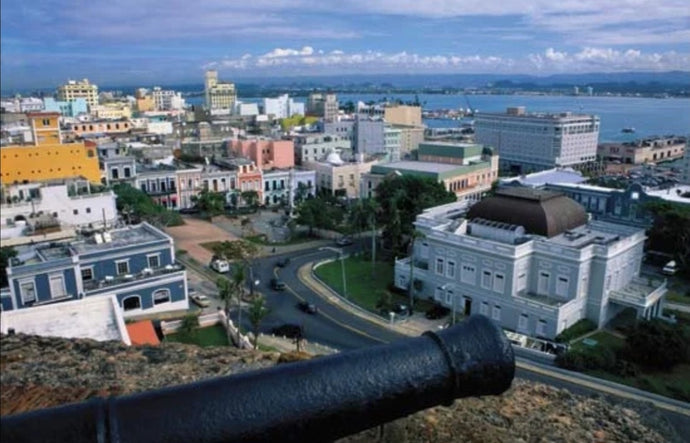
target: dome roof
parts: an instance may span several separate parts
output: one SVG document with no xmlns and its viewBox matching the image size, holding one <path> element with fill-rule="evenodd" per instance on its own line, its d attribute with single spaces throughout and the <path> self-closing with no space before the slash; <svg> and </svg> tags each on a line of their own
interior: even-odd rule
<svg viewBox="0 0 690 443">
<path fill-rule="evenodd" d="M 528 233 L 551 237 L 586 223 L 588 218 L 585 210 L 580 204 L 560 193 L 550 191 L 519 187 L 497 189 L 495 196 L 486 198 L 471 207 L 468 213 L 467 219 L 479 218 L 523 226 Z"/>
<path fill-rule="evenodd" d="M 341 158 L 339 154 L 337 152 L 333 151 L 334 152 L 329 153 L 325 161 L 333 165 L 342 165 L 344 162 Z"/>
</svg>

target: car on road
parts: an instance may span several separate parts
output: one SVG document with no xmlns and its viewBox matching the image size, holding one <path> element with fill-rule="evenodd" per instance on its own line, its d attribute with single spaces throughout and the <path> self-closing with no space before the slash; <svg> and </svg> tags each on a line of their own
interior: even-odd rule
<svg viewBox="0 0 690 443">
<path fill-rule="evenodd" d="M 276 336 L 282 336 L 288 338 L 294 339 L 303 337 L 303 329 L 301 326 L 294 324 L 284 324 L 279 326 L 272 329 L 272 334 Z"/>
<path fill-rule="evenodd" d="M 270 281 L 270 285 L 271 289 L 278 291 L 284 291 L 287 287 L 287 285 L 281 280 L 276 278 L 272 278 Z"/>
<path fill-rule="evenodd" d="M 276 262 L 276 266 L 282 268 L 286 267 L 290 262 L 290 258 L 288 257 L 286 257 L 281 259 Z"/>
<path fill-rule="evenodd" d="M 339 246 L 344 246 L 351 245 L 353 244 L 353 240 L 352 237 L 348 236 L 343 236 L 336 241 L 336 244 Z"/>
<path fill-rule="evenodd" d="M 318 312 L 318 308 L 312 303 L 310 303 L 306 301 L 302 301 L 298 303 L 298 308 L 304 312 L 310 314 L 314 315 Z"/>
<path fill-rule="evenodd" d="M 195 304 L 202 308 L 210 306 L 210 299 L 206 295 L 200 294 L 194 294 L 190 296 L 190 297 Z"/>
<path fill-rule="evenodd" d="M 225 260 L 217 259 L 213 259 L 210 265 L 210 268 L 219 273 L 226 273 L 230 271 L 230 264 Z"/>
<path fill-rule="evenodd" d="M 665 265 L 662 270 L 662 273 L 666 275 L 675 275 L 679 269 L 675 260 L 672 260 L 665 264 Z"/>
</svg>

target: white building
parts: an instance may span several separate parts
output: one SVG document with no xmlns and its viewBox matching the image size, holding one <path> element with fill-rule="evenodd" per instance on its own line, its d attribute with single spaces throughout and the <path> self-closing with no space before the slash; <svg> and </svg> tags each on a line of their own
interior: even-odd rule
<svg viewBox="0 0 690 443">
<path fill-rule="evenodd" d="M 478 314 L 489 316 L 507 329 L 527 335 L 551 339 L 581 319 L 588 319 L 601 327 L 628 307 L 634 309 L 639 317 L 648 319 L 662 315 L 667 282 L 639 277 L 645 238 L 644 229 L 599 221 L 588 221 L 584 208 L 572 200 L 556 192 L 521 188 L 499 189 L 495 196 L 487 198 L 472 206 L 464 218 L 455 215 L 452 205 L 429 209 L 417 217 L 415 227 L 424 236 L 414 244 L 412 279 L 410 257 L 395 262 L 395 286 L 406 289 L 412 280 L 416 298 L 431 298 L 457 312 L 465 315 Z"/>
<path fill-rule="evenodd" d="M 376 161 L 365 161 L 347 162 L 342 160 L 337 152 L 331 152 L 324 161 L 306 163 L 306 167 L 315 171 L 316 175 L 315 177 L 317 190 L 322 190 L 338 197 L 345 197 L 349 199 L 360 198 L 361 175 L 369 172 Z"/>
<path fill-rule="evenodd" d="M 41 99 L 33 97 L 27 97 L 23 98 L 17 98 L 0 101 L 0 106 L 6 113 L 23 113 L 41 111 L 44 109 L 44 103 Z"/>
<path fill-rule="evenodd" d="M 205 72 L 205 104 L 207 109 L 212 110 L 217 110 L 221 109 L 228 110 L 228 112 L 234 108 L 237 96 L 236 92 L 235 83 L 218 81 L 218 74 L 216 70 L 210 70 Z"/>
<path fill-rule="evenodd" d="M 384 126 L 384 146 L 385 152 L 387 156 L 388 161 L 395 162 L 401 160 L 401 138 L 402 130 L 398 128 L 393 127 L 389 125 Z"/>
<path fill-rule="evenodd" d="M 241 116 L 255 116 L 260 114 L 258 105 L 255 103 L 245 103 L 240 101 L 236 101 L 234 113 Z"/>
<path fill-rule="evenodd" d="M 105 224 L 112 227 L 117 220 L 116 197 L 112 190 L 94 190 L 89 182 L 83 178 L 66 180 L 39 182 L 11 185 L 3 187 L 0 207 L 2 211 L 2 221 L 1 228 L 2 238 L 18 238 L 44 228 L 61 226 L 70 228 L 87 227 L 100 228 Z"/>
<path fill-rule="evenodd" d="M 522 173 L 531 172 L 557 167 L 581 165 L 596 160 L 599 129 L 599 117 L 591 115 L 574 114 L 567 112 L 557 114 L 537 113 L 526 113 L 524 107 L 511 107 L 504 113 L 476 113 L 475 118 L 475 143 L 496 147 L 500 158 L 501 169 Z"/>
<path fill-rule="evenodd" d="M 337 135 L 321 133 L 309 133 L 293 136 L 292 139 L 294 146 L 295 164 L 301 165 L 310 162 L 314 162 L 324 160 L 330 153 L 335 152 L 343 153 L 352 151 L 352 143 L 350 139 Z"/>
<path fill-rule="evenodd" d="M 181 94 L 172 90 L 164 90 L 159 87 L 154 87 L 152 94 L 156 111 L 162 111 L 179 110 L 184 109 L 185 101 Z"/>
<path fill-rule="evenodd" d="M 686 144 L 684 155 L 681 162 L 680 169 L 680 179 L 681 183 L 690 185 L 690 139 Z"/>
<path fill-rule="evenodd" d="M 304 103 L 295 102 L 294 100 L 290 98 L 288 94 L 284 94 L 276 98 L 263 98 L 263 113 L 267 115 L 272 115 L 277 119 L 292 117 L 294 115 L 304 115 L 305 112 Z"/>
</svg>

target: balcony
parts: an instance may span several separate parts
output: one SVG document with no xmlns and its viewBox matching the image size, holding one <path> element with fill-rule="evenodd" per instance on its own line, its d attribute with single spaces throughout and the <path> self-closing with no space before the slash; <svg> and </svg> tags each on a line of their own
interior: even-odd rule
<svg viewBox="0 0 690 443">
<path fill-rule="evenodd" d="M 157 268 L 146 268 L 140 272 L 135 274 L 127 274 L 115 276 L 105 276 L 105 278 L 98 280 L 96 279 L 83 281 L 83 286 L 85 291 L 94 291 L 119 285 L 137 282 L 147 279 L 159 277 L 164 275 L 176 273 L 184 270 L 185 268 L 182 264 L 177 263 Z"/>
<path fill-rule="evenodd" d="M 667 280 L 659 280 L 647 279 L 639 277 L 635 277 L 628 285 L 618 290 L 610 291 L 609 296 L 611 301 L 627 306 L 638 308 L 647 308 L 651 306 L 664 296 L 667 291 Z"/>
</svg>

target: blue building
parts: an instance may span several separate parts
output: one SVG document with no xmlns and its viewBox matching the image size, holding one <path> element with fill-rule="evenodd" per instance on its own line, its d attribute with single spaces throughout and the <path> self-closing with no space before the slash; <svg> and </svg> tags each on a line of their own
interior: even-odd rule
<svg viewBox="0 0 690 443">
<path fill-rule="evenodd" d="M 186 269 L 175 261 L 174 244 L 171 237 L 147 223 L 143 223 L 68 242 L 57 242 L 41 245 L 25 245 L 16 248 L 18 255 L 7 268 L 10 295 L 0 298 L 3 310 L 20 309 L 87 297 L 114 294 L 126 317 L 173 310 L 183 310 L 188 308 Z"/>
<path fill-rule="evenodd" d="M 62 116 L 69 117 L 75 117 L 80 114 L 88 113 L 88 105 L 85 98 L 77 98 L 72 101 L 56 101 L 53 97 L 44 98 L 44 107 L 46 112 L 58 112 L 62 114 Z"/>
</svg>

